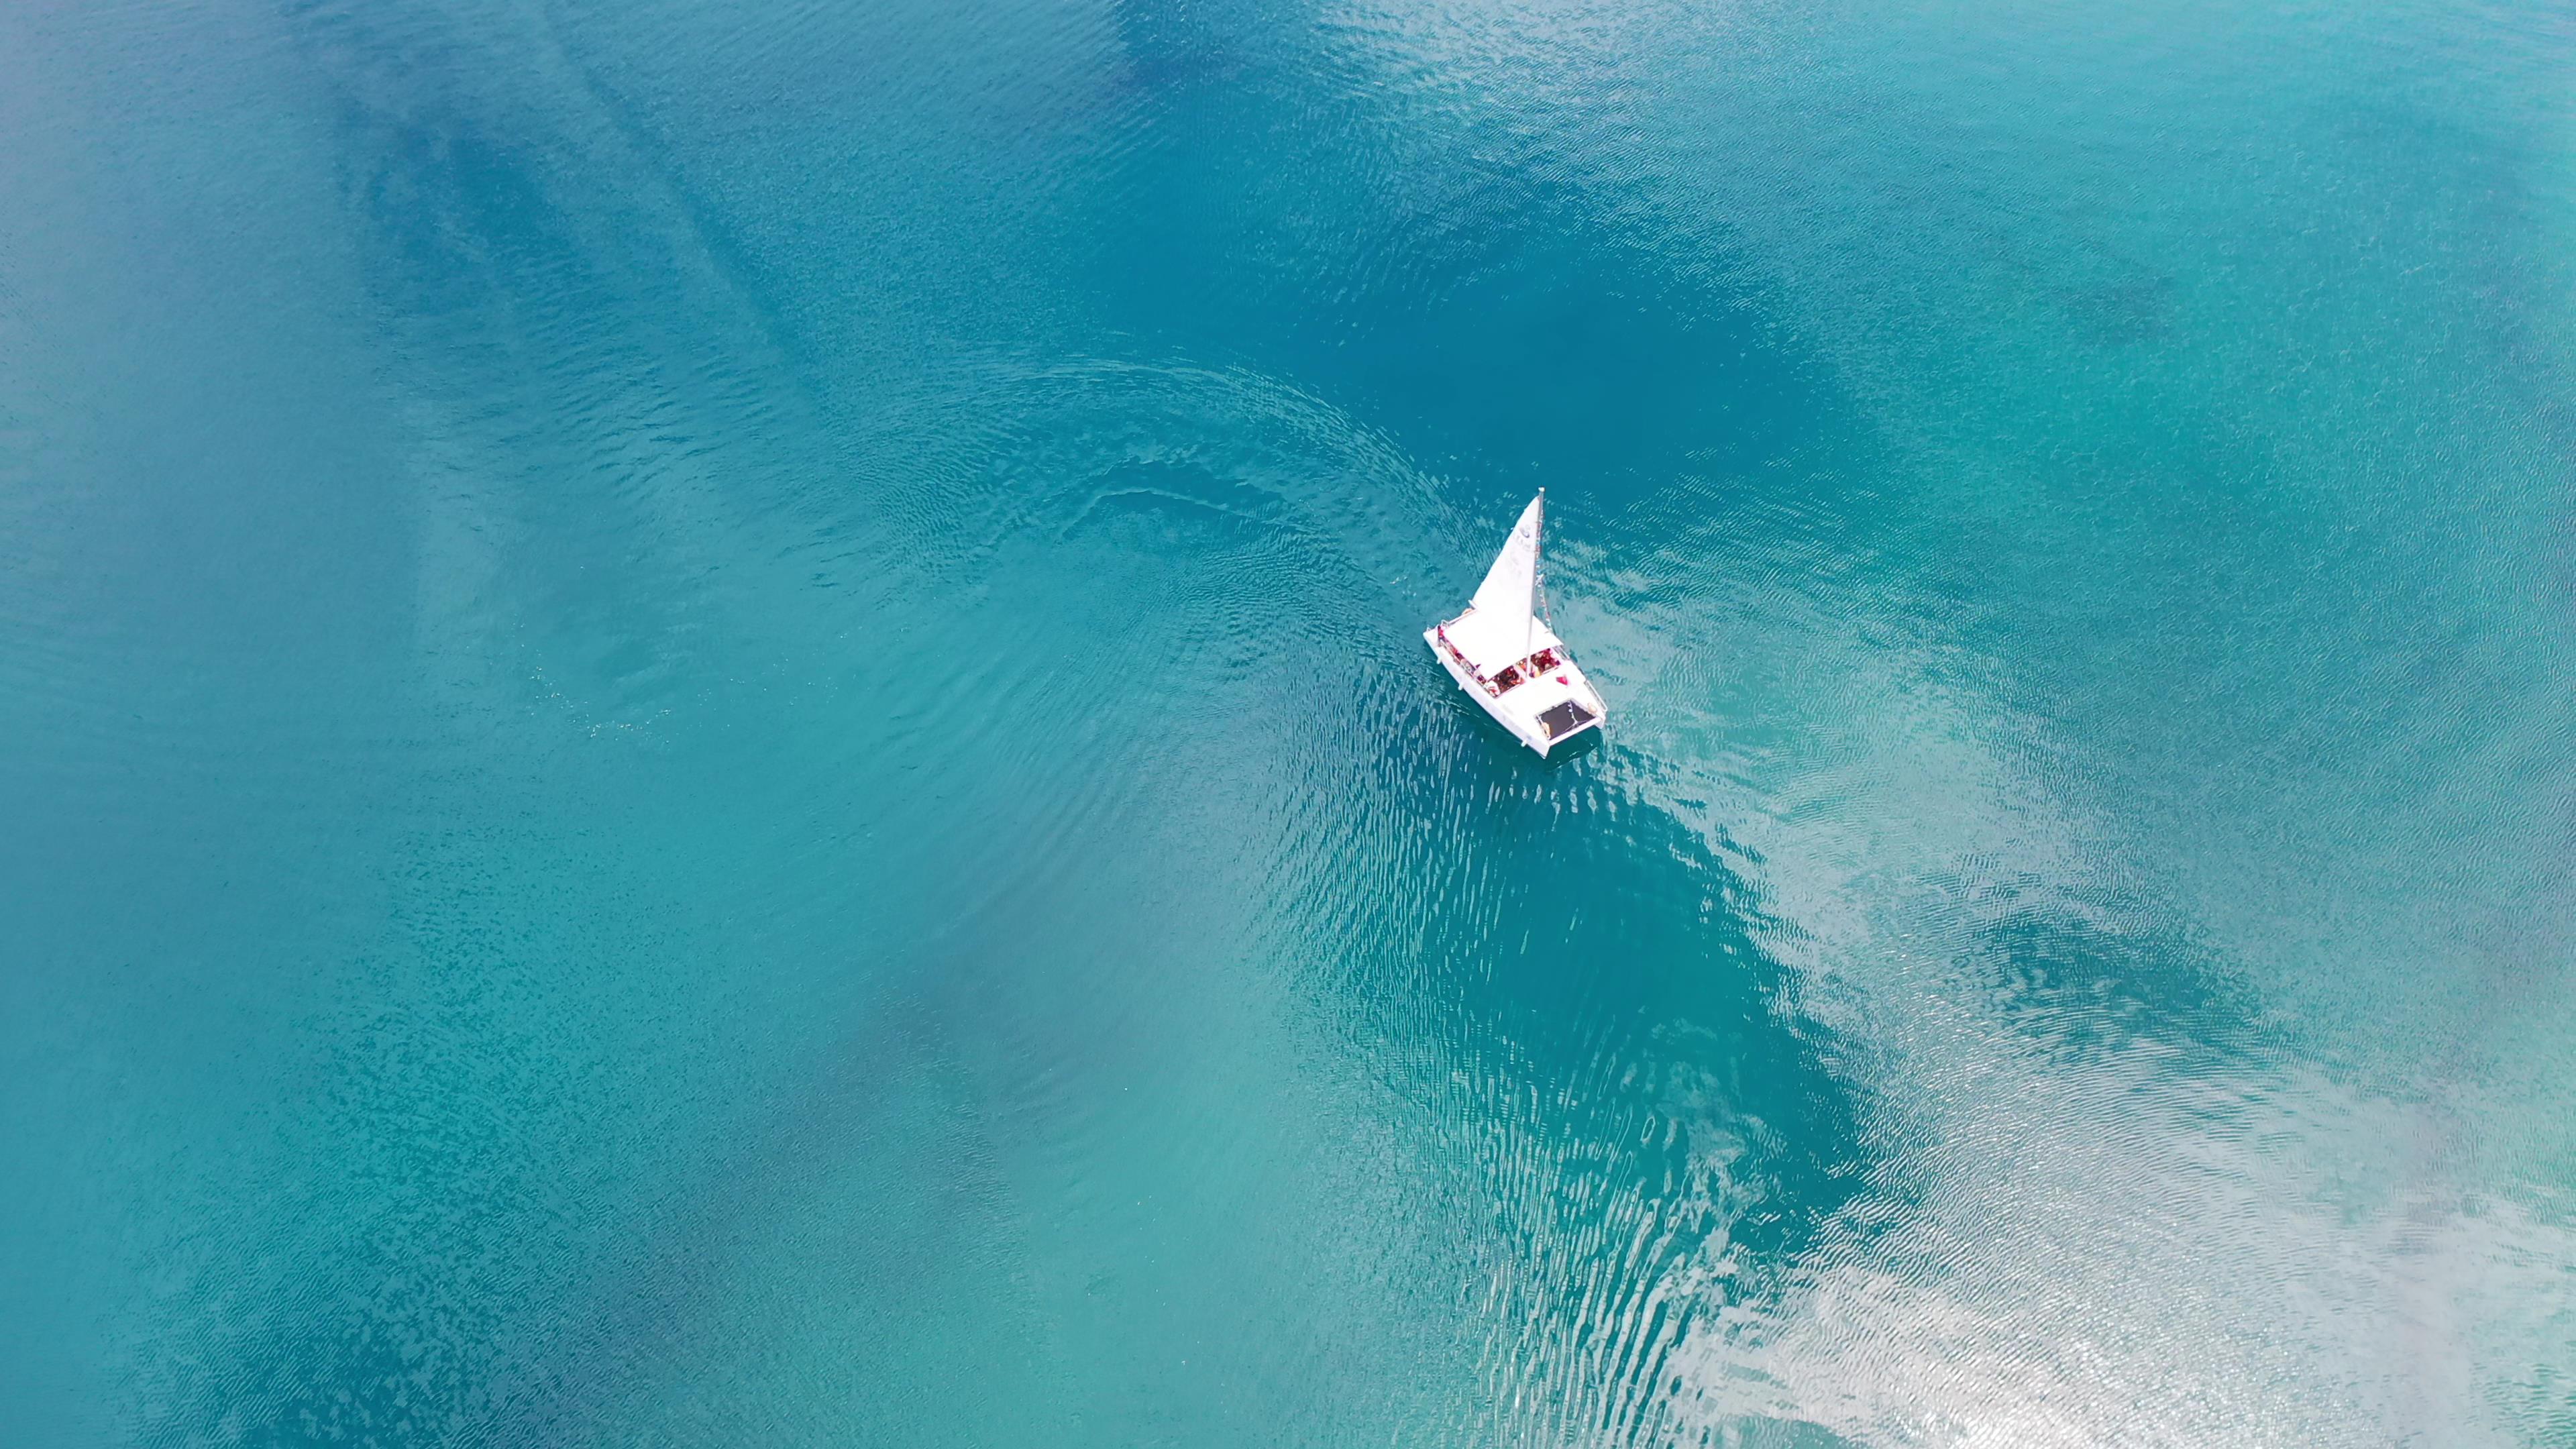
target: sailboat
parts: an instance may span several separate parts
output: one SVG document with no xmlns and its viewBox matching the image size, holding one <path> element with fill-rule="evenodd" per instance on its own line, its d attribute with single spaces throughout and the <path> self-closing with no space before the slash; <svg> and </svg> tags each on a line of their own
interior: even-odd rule
<svg viewBox="0 0 2576 1449">
<path fill-rule="evenodd" d="M 1548 622 L 1540 562 L 1545 493 L 1543 489 L 1525 509 L 1465 611 L 1425 631 L 1426 641 L 1463 690 L 1508 730 L 1543 756 L 1585 731 L 1601 728 L 1607 709 Z"/>
</svg>

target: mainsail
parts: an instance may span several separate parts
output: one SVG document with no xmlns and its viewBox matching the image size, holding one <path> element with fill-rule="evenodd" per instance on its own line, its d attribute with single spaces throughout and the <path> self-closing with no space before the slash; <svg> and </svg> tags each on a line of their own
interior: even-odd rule
<svg viewBox="0 0 2576 1449">
<path fill-rule="evenodd" d="M 1522 655 L 1533 634 L 1532 624 L 1536 589 L 1539 541 L 1544 501 L 1543 493 L 1530 501 L 1472 600 L 1477 635 L 1483 640 L 1522 642 Z"/>
</svg>

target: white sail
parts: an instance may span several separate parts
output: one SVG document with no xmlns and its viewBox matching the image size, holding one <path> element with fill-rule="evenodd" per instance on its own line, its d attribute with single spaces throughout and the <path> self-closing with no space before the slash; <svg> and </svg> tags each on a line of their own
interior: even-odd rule
<svg viewBox="0 0 2576 1449">
<path fill-rule="evenodd" d="M 1481 639 L 1496 641 L 1526 641 L 1532 638 L 1538 556 L 1544 497 L 1542 493 L 1528 504 L 1473 598 L 1472 606 Z"/>
</svg>

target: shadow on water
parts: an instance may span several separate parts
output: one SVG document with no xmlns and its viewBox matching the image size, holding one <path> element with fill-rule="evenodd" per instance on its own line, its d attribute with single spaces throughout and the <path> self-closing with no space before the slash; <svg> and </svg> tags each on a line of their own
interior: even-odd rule
<svg viewBox="0 0 2576 1449">
<path fill-rule="evenodd" d="M 1572 739 L 1553 745 L 1542 763 L 1556 770 L 1570 768 L 1579 761 L 1586 760 L 1604 748 L 1607 738 L 1605 725 L 1584 731 Z"/>
<path fill-rule="evenodd" d="M 1494 1075 L 1495 1095 L 1558 1103 L 1564 1114 L 1540 1135 L 1592 1141 L 1602 1164 L 1623 1163 L 1640 1197 L 1663 1197 L 1698 1173 L 1724 1240 L 1741 1249 L 1749 1280 L 1797 1250 L 1814 1224 L 1846 1201 L 1858 1172 L 1856 1106 L 1835 1067 L 1835 1042 L 1789 1006 L 1787 972 L 1756 939 L 1764 921 L 1747 885 L 1693 832 L 1629 794 L 1615 779 L 1617 742 L 1605 739 L 1544 761 L 1511 740 L 1459 736 L 1437 716 L 1387 743 L 1388 791 L 1438 841 L 1425 885 L 1397 914 L 1423 929 L 1417 952 L 1373 961 L 1368 970 L 1415 981 L 1382 983 L 1400 1001 L 1432 989 L 1460 1032 L 1456 1045 Z M 1628 1153 L 1605 1147 L 1622 1139 L 1657 1146 Z"/>
<path fill-rule="evenodd" d="M 1982 927 L 1964 947 L 1961 963 L 2010 1022 L 2055 1055 L 2078 1061 L 2144 1038 L 2198 1055 L 2245 1057 L 2264 1049 L 2261 1000 L 2247 983 L 2165 924 L 2148 921 L 2127 925 L 2091 920 L 2063 906 L 2033 906 L 2016 910 Z"/>
</svg>

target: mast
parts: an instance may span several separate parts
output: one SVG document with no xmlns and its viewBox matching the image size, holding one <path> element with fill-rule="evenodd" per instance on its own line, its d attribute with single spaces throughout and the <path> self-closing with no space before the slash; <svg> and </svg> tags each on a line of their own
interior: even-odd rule
<svg viewBox="0 0 2576 1449">
<path fill-rule="evenodd" d="M 1533 530 L 1533 588 L 1536 595 L 1537 607 L 1533 614 L 1531 627 L 1525 631 L 1525 645 L 1521 656 L 1526 659 L 1532 651 L 1530 647 L 1534 642 L 1534 625 L 1547 614 L 1547 602 L 1544 590 L 1543 540 L 1544 526 L 1544 487 L 1540 488 L 1537 501 L 1539 511 Z"/>
</svg>

